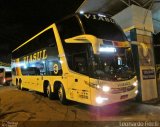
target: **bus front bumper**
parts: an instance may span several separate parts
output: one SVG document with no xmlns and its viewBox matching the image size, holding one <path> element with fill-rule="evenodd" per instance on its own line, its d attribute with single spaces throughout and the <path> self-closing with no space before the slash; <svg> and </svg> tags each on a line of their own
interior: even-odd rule
<svg viewBox="0 0 160 127">
<path fill-rule="evenodd" d="M 136 97 L 138 93 L 138 91 L 136 87 L 135 89 L 134 89 L 131 91 L 126 92 L 122 93 L 114 94 L 108 93 L 104 94 L 106 93 L 97 93 L 92 101 L 92 105 L 97 106 L 102 106 L 111 104 L 121 102 L 128 100 L 130 100 Z"/>
</svg>

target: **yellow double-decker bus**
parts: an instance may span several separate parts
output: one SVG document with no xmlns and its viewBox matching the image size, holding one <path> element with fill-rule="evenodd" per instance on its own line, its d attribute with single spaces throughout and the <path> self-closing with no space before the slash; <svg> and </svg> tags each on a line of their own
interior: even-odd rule
<svg viewBox="0 0 160 127">
<path fill-rule="evenodd" d="M 32 90 L 44 93 L 46 95 L 51 99 L 58 96 L 62 104 L 66 104 L 70 100 L 96 106 L 100 106 L 128 100 L 136 97 L 137 93 L 137 85 L 138 85 L 133 62 L 131 47 L 130 43 L 127 40 L 122 30 L 113 19 L 107 16 L 87 13 L 85 14 L 75 14 L 67 17 L 51 25 L 12 51 L 12 62 L 13 84 L 17 86 L 19 89 Z"/>
</svg>

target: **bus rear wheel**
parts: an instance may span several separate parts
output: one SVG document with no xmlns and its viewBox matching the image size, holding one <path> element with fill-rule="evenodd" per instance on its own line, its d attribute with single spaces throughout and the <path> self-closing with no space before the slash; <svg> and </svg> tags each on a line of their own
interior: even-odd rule
<svg viewBox="0 0 160 127">
<path fill-rule="evenodd" d="M 52 91 L 51 90 L 50 84 L 49 86 L 48 84 L 46 91 L 46 93 L 49 99 L 54 99 L 54 96 Z"/>
<path fill-rule="evenodd" d="M 18 85 L 17 83 L 17 87 L 20 91 L 21 89 L 21 81 L 19 81 Z"/>
<path fill-rule="evenodd" d="M 65 91 L 63 85 L 61 84 L 58 90 L 58 96 L 61 103 L 65 105 L 66 103 L 67 105 L 68 100 L 67 102 Z"/>
</svg>

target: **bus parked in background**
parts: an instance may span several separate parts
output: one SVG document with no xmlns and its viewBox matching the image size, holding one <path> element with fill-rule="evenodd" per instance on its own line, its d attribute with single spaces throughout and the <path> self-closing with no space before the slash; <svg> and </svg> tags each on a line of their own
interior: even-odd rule
<svg viewBox="0 0 160 127">
<path fill-rule="evenodd" d="M 41 92 L 48 96 L 51 99 L 58 96 L 62 104 L 66 104 L 68 99 L 70 100 L 96 106 L 100 106 L 128 100 L 136 97 L 137 93 L 137 80 L 133 63 L 132 53 L 130 44 L 127 40 L 121 28 L 117 25 L 115 21 L 109 17 L 102 15 L 85 13 L 87 14 L 76 14 L 67 17 L 60 21 L 54 23 L 21 45 L 12 52 L 12 60 L 13 84 L 17 86 L 20 89 L 29 89 Z"/>
<path fill-rule="evenodd" d="M 10 84 L 12 80 L 12 78 L 11 71 L 7 71 L 3 68 L 0 68 L 0 84 L 5 85 L 10 85 Z"/>
</svg>

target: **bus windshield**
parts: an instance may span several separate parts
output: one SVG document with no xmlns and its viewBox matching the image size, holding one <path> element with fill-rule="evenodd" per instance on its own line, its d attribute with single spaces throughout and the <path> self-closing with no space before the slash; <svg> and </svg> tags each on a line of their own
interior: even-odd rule
<svg viewBox="0 0 160 127">
<path fill-rule="evenodd" d="M 102 38 L 107 40 L 118 41 L 125 41 L 127 40 L 125 35 L 121 28 L 116 24 L 114 20 L 108 17 L 102 17 L 97 15 L 85 14 L 84 15 L 80 15 L 80 18 L 82 22 L 85 33 L 86 34 L 90 34 L 96 36 L 98 38 Z"/>
<path fill-rule="evenodd" d="M 108 53 L 104 52 L 99 54 L 94 55 L 93 59 L 92 60 L 92 71 L 93 71 L 92 75 L 94 78 L 106 80 L 113 80 L 111 81 L 117 80 L 121 81 L 123 80 L 127 80 L 133 78 L 135 76 L 135 72 L 133 62 L 131 51 L 131 49 L 129 48 L 116 48 L 116 52 L 112 53 Z"/>
<path fill-rule="evenodd" d="M 92 42 L 87 41 L 89 42 L 84 41 L 84 43 L 76 43 L 77 40 L 79 41 L 79 40 L 83 41 L 83 37 L 80 39 L 75 39 L 74 42 L 68 43 L 70 42 L 65 42 L 65 39 L 67 39 L 75 37 L 81 35 L 92 35 L 99 39 L 100 39 L 104 40 L 102 45 L 106 45 L 113 46 L 113 42 L 117 42 L 118 44 L 122 44 L 122 45 L 127 42 L 126 36 L 125 35 L 121 28 L 116 24 L 114 20 L 108 17 L 102 17 L 97 15 L 91 14 L 81 14 L 83 15 L 78 15 L 78 18 L 74 16 L 62 22 L 60 22 L 56 24 L 59 32 L 62 39 L 62 43 L 65 53 L 69 68 L 74 71 L 82 74 L 87 75 L 93 78 L 99 79 L 110 80 L 127 80 L 133 78 L 135 75 L 131 50 L 131 48 L 127 47 L 114 47 L 116 48 L 116 52 L 112 53 L 104 52 L 99 53 L 101 54 L 95 54 L 93 49 Z M 102 46 L 101 42 L 97 42 L 101 44 Z"/>
</svg>

